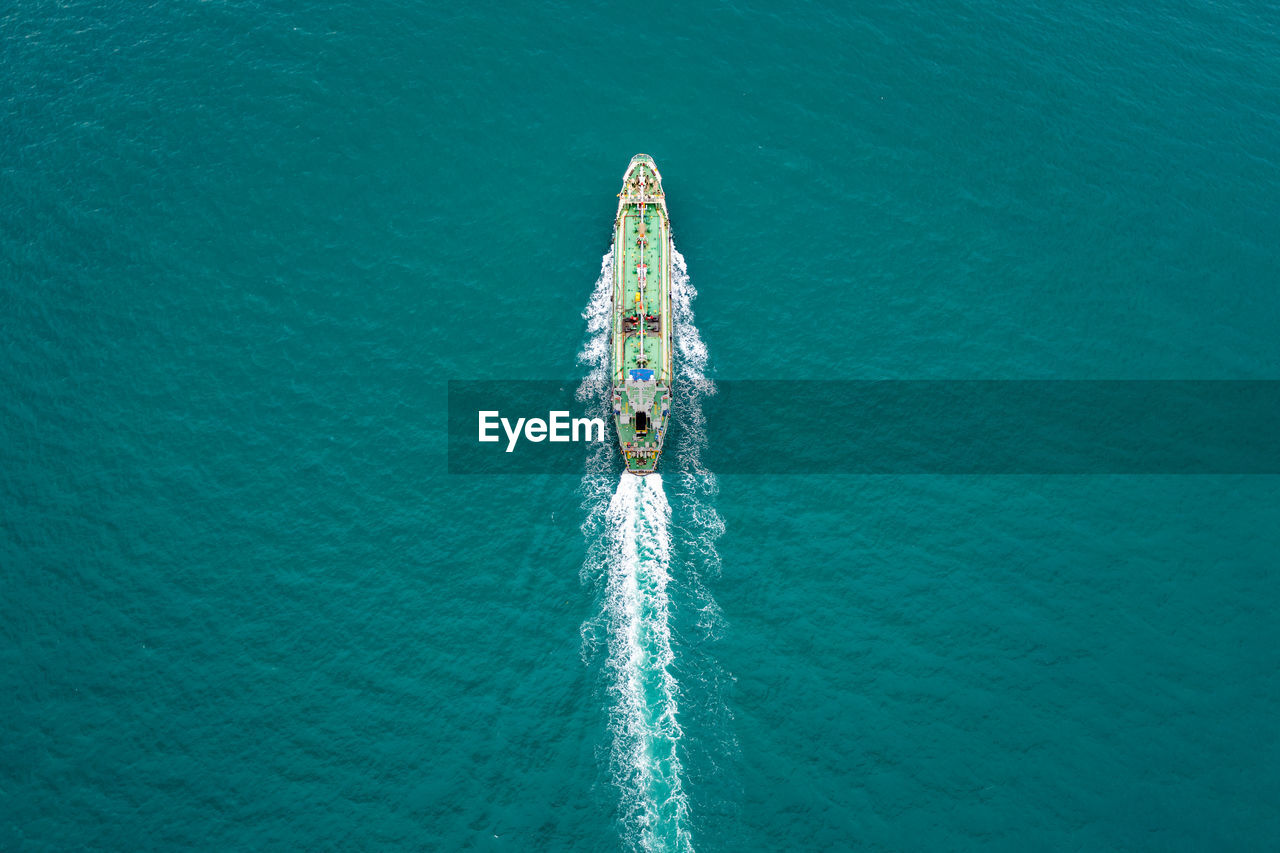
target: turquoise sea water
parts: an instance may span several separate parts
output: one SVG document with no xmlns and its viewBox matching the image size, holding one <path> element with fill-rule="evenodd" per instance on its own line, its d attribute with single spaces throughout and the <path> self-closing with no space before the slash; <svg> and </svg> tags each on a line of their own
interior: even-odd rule
<svg viewBox="0 0 1280 853">
<path fill-rule="evenodd" d="M 1265 850 L 1280 836 L 1279 480 L 1272 476 L 751 476 L 701 471 L 695 445 L 669 453 L 660 486 L 628 484 L 606 462 L 591 476 L 450 476 L 444 459 L 447 380 L 588 377 L 591 303 L 626 161 L 643 150 L 662 168 L 696 325 L 709 357 L 697 376 L 726 379 L 1280 379 L 1280 22 L 1267 3 L 948 3 L 479 6 L 297 2 L 13 2 L 0 9 L 0 510 L 0 850 L 969 850 Z M 684 407 L 686 434 L 715 443 Z"/>
</svg>

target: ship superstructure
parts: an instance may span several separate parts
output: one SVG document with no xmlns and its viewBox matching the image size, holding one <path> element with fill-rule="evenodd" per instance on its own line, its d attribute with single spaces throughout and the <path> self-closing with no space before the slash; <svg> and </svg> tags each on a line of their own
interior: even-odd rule
<svg viewBox="0 0 1280 853">
<path fill-rule="evenodd" d="M 637 154 L 626 169 L 614 227 L 611 350 L 612 411 L 627 470 L 637 474 L 651 473 L 657 466 L 669 423 L 673 369 L 671 298 L 672 248 L 669 219 L 660 174 L 649 155 Z"/>
</svg>

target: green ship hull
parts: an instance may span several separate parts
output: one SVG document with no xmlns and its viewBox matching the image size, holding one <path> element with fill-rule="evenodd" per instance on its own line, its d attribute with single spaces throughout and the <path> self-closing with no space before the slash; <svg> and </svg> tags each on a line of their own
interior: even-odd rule
<svg viewBox="0 0 1280 853">
<path fill-rule="evenodd" d="M 655 471 L 669 425 L 673 368 L 673 340 L 671 308 L 671 281 L 672 249 L 669 218 L 659 172 L 649 155 L 639 154 L 633 157 L 625 174 L 614 226 L 611 334 L 611 376 L 613 417 L 627 470 L 640 476 Z"/>
</svg>

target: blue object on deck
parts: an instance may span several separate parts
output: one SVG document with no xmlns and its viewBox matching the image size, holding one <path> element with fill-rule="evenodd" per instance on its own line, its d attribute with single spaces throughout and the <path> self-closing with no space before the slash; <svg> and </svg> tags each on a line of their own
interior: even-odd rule
<svg viewBox="0 0 1280 853">
<path fill-rule="evenodd" d="M 651 381 L 654 377 L 654 369 L 635 368 L 629 371 L 629 379 L 636 381 Z"/>
</svg>

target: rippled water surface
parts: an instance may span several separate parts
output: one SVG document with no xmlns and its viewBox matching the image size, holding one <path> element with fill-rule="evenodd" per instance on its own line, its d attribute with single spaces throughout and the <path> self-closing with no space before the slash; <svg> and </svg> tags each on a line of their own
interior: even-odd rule
<svg viewBox="0 0 1280 853">
<path fill-rule="evenodd" d="M 584 476 L 447 475 L 444 459 L 447 379 L 592 379 L 592 300 L 626 162 L 643 150 L 661 167 L 680 253 L 680 358 L 686 387 L 710 395 L 715 379 L 867 379 L 1280 379 L 1279 29 L 1273 8 L 1256 2 L 1047 5 L 991 2 L 483 8 L 432 3 L 15 1 L 0 11 L 0 569 L 0 848 L 7 850 L 665 850 L 1266 849 L 1280 833 L 1277 738 L 1280 481 L 1270 476 L 753 476 L 705 470 L 700 453 L 717 435 L 686 399 L 659 479 L 630 483 L 606 450 Z"/>
</svg>

